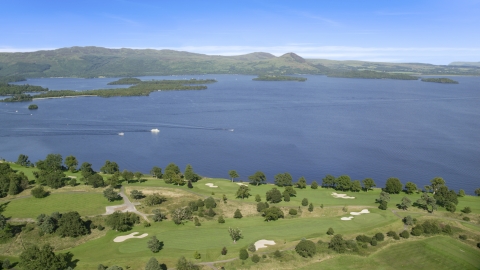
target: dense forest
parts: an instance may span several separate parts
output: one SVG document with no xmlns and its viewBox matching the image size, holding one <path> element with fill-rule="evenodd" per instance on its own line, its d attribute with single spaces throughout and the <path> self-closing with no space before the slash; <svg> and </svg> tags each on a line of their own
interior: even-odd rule
<svg viewBox="0 0 480 270">
<path fill-rule="evenodd" d="M 453 80 L 448 78 L 422 78 L 421 81 L 426 82 L 442 83 L 449 84 L 458 84 L 458 81 Z"/>
</svg>

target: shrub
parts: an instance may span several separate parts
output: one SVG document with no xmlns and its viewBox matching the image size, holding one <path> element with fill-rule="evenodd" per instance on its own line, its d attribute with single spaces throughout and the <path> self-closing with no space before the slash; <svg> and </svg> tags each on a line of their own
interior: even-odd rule
<svg viewBox="0 0 480 270">
<path fill-rule="evenodd" d="M 36 198 L 43 198 L 47 196 L 48 196 L 49 193 L 48 192 L 44 190 L 43 186 L 37 186 L 31 190 L 31 195 L 35 197 Z"/>
<path fill-rule="evenodd" d="M 334 232 L 333 228 L 330 227 L 327 231 L 327 235 L 333 235 L 334 233 Z"/>
<path fill-rule="evenodd" d="M 216 208 L 216 203 L 214 199 L 215 198 L 209 197 L 208 198 L 204 200 L 205 207 L 208 209 L 209 208 Z"/>
<path fill-rule="evenodd" d="M 377 240 L 374 238 L 372 238 L 370 242 L 370 243 L 372 246 L 376 246 L 377 244 Z"/>
<path fill-rule="evenodd" d="M 388 203 L 385 201 L 381 201 L 380 205 L 377 207 L 382 210 L 386 210 L 388 207 Z"/>
<path fill-rule="evenodd" d="M 152 224 L 146 221 L 144 221 L 143 224 L 144 227 L 150 227 L 151 225 Z"/>
<path fill-rule="evenodd" d="M 279 208 L 274 206 L 274 207 L 264 209 L 263 211 L 263 215 L 265 219 L 265 221 L 270 221 L 270 220 L 274 221 L 279 219 L 280 218 L 284 218 L 284 214 L 282 210 Z"/>
<path fill-rule="evenodd" d="M 248 259 L 249 255 L 246 249 L 241 249 L 239 253 L 239 257 L 241 260 L 245 260 Z"/>
<path fill-rule="evenodd" d="M 194 220 L 195 227 L 196 225 L 197 227 L 202 225 L 201 224 L 199 221 L 198 217 L 195 217 Z"/>
<path fill-rule="evenodd" d="M 285 202 L 289 202 L 291 199 L 290 194 L 289 194 L 286 192 L 284 192 L 283 195 L 283 199 Z"/>
<path fill-rule="evenodd" d="M 477 242 L 477 247 L 480 248 L 480 241 L 478 244 Z"/>
<path fill-rule="evenodd" d="M 305 257 L 312 257 L 316 252 L 316 247 L 314 243 L 312 241 L 308 240 L 301 240 L 297 245 L 295 248 L 295 250 L 300 256 Z"/>
<path fill-rule="evenodd" d="M 254 244 L 250 244 L 248 247 L 248 251 L 253 252 L 257 251 L 256 250 L 256 248 Z"/>
<path fill-rule="evenodd" d="M 307 206 L 308 204 L 308 200 L 309 199 L 305 198 L 303 199 L 301 204 L 303 205 L 301 206 Z"/>
<path fill-rule="evenodd" d="M 365 235 L 358 235 L 356 238 L 357 241 L 360 242 L 369 243 L 371 240 L 371 238 Z"/>
<path fill-rule="evenodd" d="M 266 254 L 263 254 L 262 257 L 263 259 L 267 258 Z"/>
<path fill-rule="evenodd" d="M 195 251 L 194 255 L 194 259 L 198 260 L 201 259 L 201 254 L 197 251 Z"/>
<path fill-rule="evenodd" d="M 166 201 L 166 197 L 162 196 L 161 195 L 157 193 L 152 193 L 154 194 L 148 195 L 146 196 L 144 201 L 147 206 L 151 206 L 160 204 L 165 201 Z"/>
<path fill-rule="evenodd" d="M 289 214 L 293 216 L 296 215 L 297 215 L 297 210 L 295 209 L 290 209 L 289 212 Z"/>
<path fill-rule="evenodd" d="M 462 240 L 467 240 L 468 236 L 467 238 L 467 235 L 459 235 L 459 238 Z"/>
<path fill-rule="evenodd" d="M 251 262 L 258 263 L 260 261 L 260 257 L 256 254 L 254 254 L 251 259 L 253 261 Z"/>
<path fill-rule="evenodd" d="M 391 237 L 396 240 L 399 240 L 400 239 L 398 234 L 397 233 L 393 231 L 389 231 L 388 233 L 387 231 L 387 236 Z"/>
<path fill-rule="evenodd" d="M 11 264 L 9 260 L 7 259 L 5 259 L 2 264 L 2 268 L 5 269 L 9 269 L 11 266 Z"/>
<path fill-rule="evenodd" d="M 243 216 L 240 211 L 241 210 L 237 209 L 236 210 L 234 213 L 234 218 L 238 218 L 239 219 L 243 217 Z"/>
<path fill-rule="evenodd" d="M 468 217 L 463 217 L 463 220 L 466 221 L 470 221 L 470 218 Z"/>
<path fill-rule="evenodd" d="M 436 222 L 427 220 L 422 224 L 424 231 L 424 233 L 429 234 L 438 234 L 442 231 L 441 230 L 439 226 Z"/>
<path fill-rule="evenodd" d="M 282 256 L 282 253 L 278 250 L 277 249 L 274 253 L 274 257 L 279 258 L 283 257 Z M 478 244 L 480 245 L 480 243 Z M 478 247 L 480 248 L 480 246 Z"/>
<path fill-rule="evenodd" d="M 407 230 L 404 230 L 404 231 L 400 233 L 400 237 L 407 239 L 409 238 L 410 234 Z"/>
<path fill-rule="evenodd" d="M 376 240 L 379 241 L 383 241 L 384 239 L 384 234 L 382 233 L 376 233 L 375 236 Z"/>
<path fill-rule="evenodd" d="M 411 233 L 414 236 L 420 236 L 423 232 L 423 227 L 420 225 L 415 226 L 412 230 Z"/>
<path fill-rule="evenodd" d="M 216 214 L 212 208 L 208 208 L 210 209 L 206 212 L 206 215 L 210 217 L 214 217 Z"/>
<path fill-rule="evenodd" d="M 257 205 L 257 212 L 261 212 L 266 208 L 266 204 L 262 202 L 258 202 Z"/>
<path fill-rule="evenodd" d="M 414 225 L 414 221 L 410 215 L 409 215 L 405 217 L 401 220 L 405 223 L 403 224 L 410 225 Z"/>
<path fill-rule="evenodd" d="M 334 236 L 330 242 L 328 248 L 333 250 L 339 253 L 344 253 L 346 250 L 346 242 L 340 234 L 338 234 Z"/>
<path fill-rule="evenodd" d="M 151 212 L 154 214 L 153 218 L 152 218 L 154 222 L 160 222 L 164 220 L 165 218 L 166 220 L 166 215 L 162 213 L 160 209 L 155 209 Z"/>
<path fill-rule="evenodd" d="M 318 183 L 315 181 L 314 180 L 311 184 L 311 188 L 313 189 L 317 189 L 318 187 Z"/>
<path fill-rule="evenodd" d="M 309 212 L 312 212 L 314 208 L 312 203 L 310 203 L 308 209 Z"/>
<path fill-rule="evenodd" d="M 97 228 L 99 231 L 102 231 L 106 228 L 104 226 L 100 225 L 98 225 Z"/>
<path fill-rule="evenodd" d="M 223 247 L 221 251 L 222 256 L 223 255 L 226 255 L 227 253 L 228 252 L 226 247 Z"/>
<path fill-rule="evenodd" d="M 471 208 L 469 206 L 465 206 L 467 207 L 463 207 L 465 208 L 460 211 L 467 214 L 470 213 L 471 213 Z"/>
<path fill-rule="evenodd" d="M 322 203 L 320 206 L 322 210 L 324 206 L 324 205 Z"/>
<path fill-rule="evenodd" d="M 68 185 L 72 186 L 72 187 L 76 186 L 76 179 L 72 178 L 72 179 L 68 181 Z"/>
<path fill-rule="evenodd" d="M 442 231 L 443 232 L 447 234 L 452 234 L 452 229 L 450 225 L 445 225 Z"/>
<path fill-rule="evenodd" d="M 219 216 L 218 219 L 218 223 L 223 223 L 221 224 L 225 223 L 225 221 L 223 217 L 224 216 Z"/>
<path fill-rule="evenodd" d="M 261 197 L 258 193 L 256 196 L 255 194 L 255 200 L 256 202 L 260 202 L 261 201 Z"/>
</svg>

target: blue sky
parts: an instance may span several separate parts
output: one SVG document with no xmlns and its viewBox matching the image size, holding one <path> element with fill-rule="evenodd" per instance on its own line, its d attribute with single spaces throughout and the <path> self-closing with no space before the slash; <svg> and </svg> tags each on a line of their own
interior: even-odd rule
<svg viewBox="0 0 480 270">
<path fill-rule="evenodd" d="M 346 1 L 235 1 L 231 0 L 215 1 L 136 1 L 130 0 L 102 1 L 46 1 L 0 0 L 0 34 L 0 52 L 32 51 L 42 49 L 52 49 L 75 46 L 98 46 L 112 48 L 137 48 L 170 49 L 209 54 L 235 55 L 259 51 L 269 52 L 278 55 L 288 52 L 294 52 L 306 58 L 318 58 L 342 60 L 358 60 L 400 62 L 420 62 L 438 64 L 447 64 L 453 61 L 480 61 L 480 0 L 390 1 L 370 1 L 366 0 Z"/>
</svg>

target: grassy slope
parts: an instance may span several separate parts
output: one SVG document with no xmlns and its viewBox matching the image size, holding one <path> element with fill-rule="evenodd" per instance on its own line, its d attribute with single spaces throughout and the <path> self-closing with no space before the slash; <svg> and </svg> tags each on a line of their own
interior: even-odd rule
<svg viewBox="0 0 480 270">
<path fill-rule="evenodd" d="M 387 249 L 382 250 L 366 258 L 352 255 L 348 255 L 338 256 L 332 259 L 311 265 L 301 269 L 372 269 L 372 265 L 377 269 L 480 269 L 480 251 L 469 246 L 459 241 L 452 241 L 451 237 L 443 236 L 437 236 L 431 238 L 401 243 L 391 246 Z"/>
</svg>

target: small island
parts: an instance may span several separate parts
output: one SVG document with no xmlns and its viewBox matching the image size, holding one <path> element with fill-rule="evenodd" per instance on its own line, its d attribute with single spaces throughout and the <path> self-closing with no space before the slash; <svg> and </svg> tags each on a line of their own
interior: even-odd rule
<svg viewBox="0 0 480 270">
<path fill-rule="evenodd" d="M 38 109 L 38 105 L 34 104 L 32 104 L 28 106 L 29 111 L 30 110 L 34 110 Z"/>
<path fill-rule="evenodd" d="M 123 78 L 116 81 L 111 82 L 106 85 L 134 85 L 139 83 L 143 81 L 139 80 L 141 79 L 129 77 L 127 78 Z"/>
<path fill-rule="evenodd" d="M 260 75 L 256 78 L 251 79 L 257 81 L 296 81 L 303 82 L 307 80 L 307 78 L 290 76 L 280 75 Z"/>
<path fill-rule="evenodd" d="M 457 84 L 460 82 L 447 78 L 422 78 L 421 81 L 424 82 L 432 82 L 436 83 L 451 84 Z"/>
<path fill-rule="evenodd" d="M 374 79 L 385 79 L 406 80 L 418 80 L 418 77 L 403 73 L 396 73 L 380 72 L 368 70 L 351 70 L 349 71 L 333 71 L 327 74 L 328 77 L 347 78 L 351 78 Z"/>
</svg>

